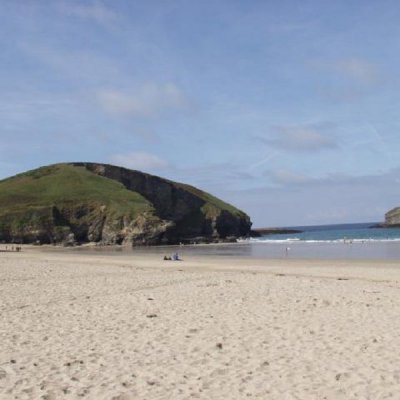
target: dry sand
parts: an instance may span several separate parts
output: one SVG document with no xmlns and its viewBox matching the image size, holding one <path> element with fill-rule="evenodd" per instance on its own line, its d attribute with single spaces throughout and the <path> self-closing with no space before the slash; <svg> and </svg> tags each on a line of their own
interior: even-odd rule
<svg viewBox="0 0 400 400">
<path fill-rule="evenodd" d="M 164 262 L 156 255 L 129 256 L 99 256 L 25 249 L 22 253 L 0 253 L 0 399 L 7 399 L 238 399 L 364 399 L 379 400 L 400 397 L 400 262 L 286 261 L 216 258 L 203 257 L 180 262 Z"/>
</svg>

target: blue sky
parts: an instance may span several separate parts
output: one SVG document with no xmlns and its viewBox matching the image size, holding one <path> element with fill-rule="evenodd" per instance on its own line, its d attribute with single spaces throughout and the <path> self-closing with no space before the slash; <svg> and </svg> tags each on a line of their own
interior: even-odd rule
<svg viewBox="0 0 400 400">
<path fill-rule="evenodd" d="M 382 220 L 387 209 L 400 205 L 400 119 L 399 115 L 400 3 L 396 1 L 209 1 L 60 0 L 30 1 L 2 0 L 0 11 L 0 118 L 0 178 L 48 164 L 67 161 L 94 161 L 126 166 L 195 185 L 235 204 L 250 214 L 255 226 L 283 226 Z"/>
</svg>

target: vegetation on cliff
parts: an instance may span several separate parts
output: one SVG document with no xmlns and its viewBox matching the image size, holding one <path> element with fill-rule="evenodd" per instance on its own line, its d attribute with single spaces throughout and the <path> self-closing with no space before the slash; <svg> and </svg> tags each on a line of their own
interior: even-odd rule
<svg viewBox="0 0 400 400">
<path fill-rule="evenodd" d="M 47 166 L 0 181 L 0 240 L 22 243 L 40 242 L 45 243 L 102 242 L 106 244 L 130 243 L 135 244 L 151 244 L 226 240 L 230 238 L 248 235 L 251 224 L 249 217 L 241 211 L 209 194 L 189 185 L 174 182 L 155 176 L 110 165 L 89 163 L 71 163 Z"/>
</svg>

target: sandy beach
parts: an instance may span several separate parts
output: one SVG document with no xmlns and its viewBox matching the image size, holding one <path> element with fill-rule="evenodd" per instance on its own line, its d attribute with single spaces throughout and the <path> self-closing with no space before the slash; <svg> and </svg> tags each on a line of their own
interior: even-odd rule
<svg viewBox="0 0 400 400">
<path fill-rule="evenodd" d="M 398 399 L 400 391 L 400 261 L 263 260 L 193 256 L 180 262 L 162 261 L 159 254 L 106 256 L 24 248 L 21 253 L 0 253 L 0 399 L 7 399 L 211 399 L 371 399 Z"/>
</svg>

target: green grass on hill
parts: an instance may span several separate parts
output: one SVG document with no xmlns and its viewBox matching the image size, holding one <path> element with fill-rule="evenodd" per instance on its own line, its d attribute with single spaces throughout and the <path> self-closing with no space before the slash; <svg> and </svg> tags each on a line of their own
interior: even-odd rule
<svg viewBox="0 0 400 400">
<path fill-rule="evenodd" d="M 51 166 L 44 167 L 31 171 L 0 181 L 0 215 L 14 214 L 22 210 L 26 210 L 45 207 L 55 204 L 69 207 L 76 207 L 80 204 L 91 205 L 106 205 L 108 213 L 118 215 L 129 215 L 133 217 L 147 211 L 152 213 L 153 207 L 144 197 L 137 193 L 127 190 L 121 183 L 92 173 L 83 167 L 77 167 L 66 164 L 59 164 Z"/>
</svg>

